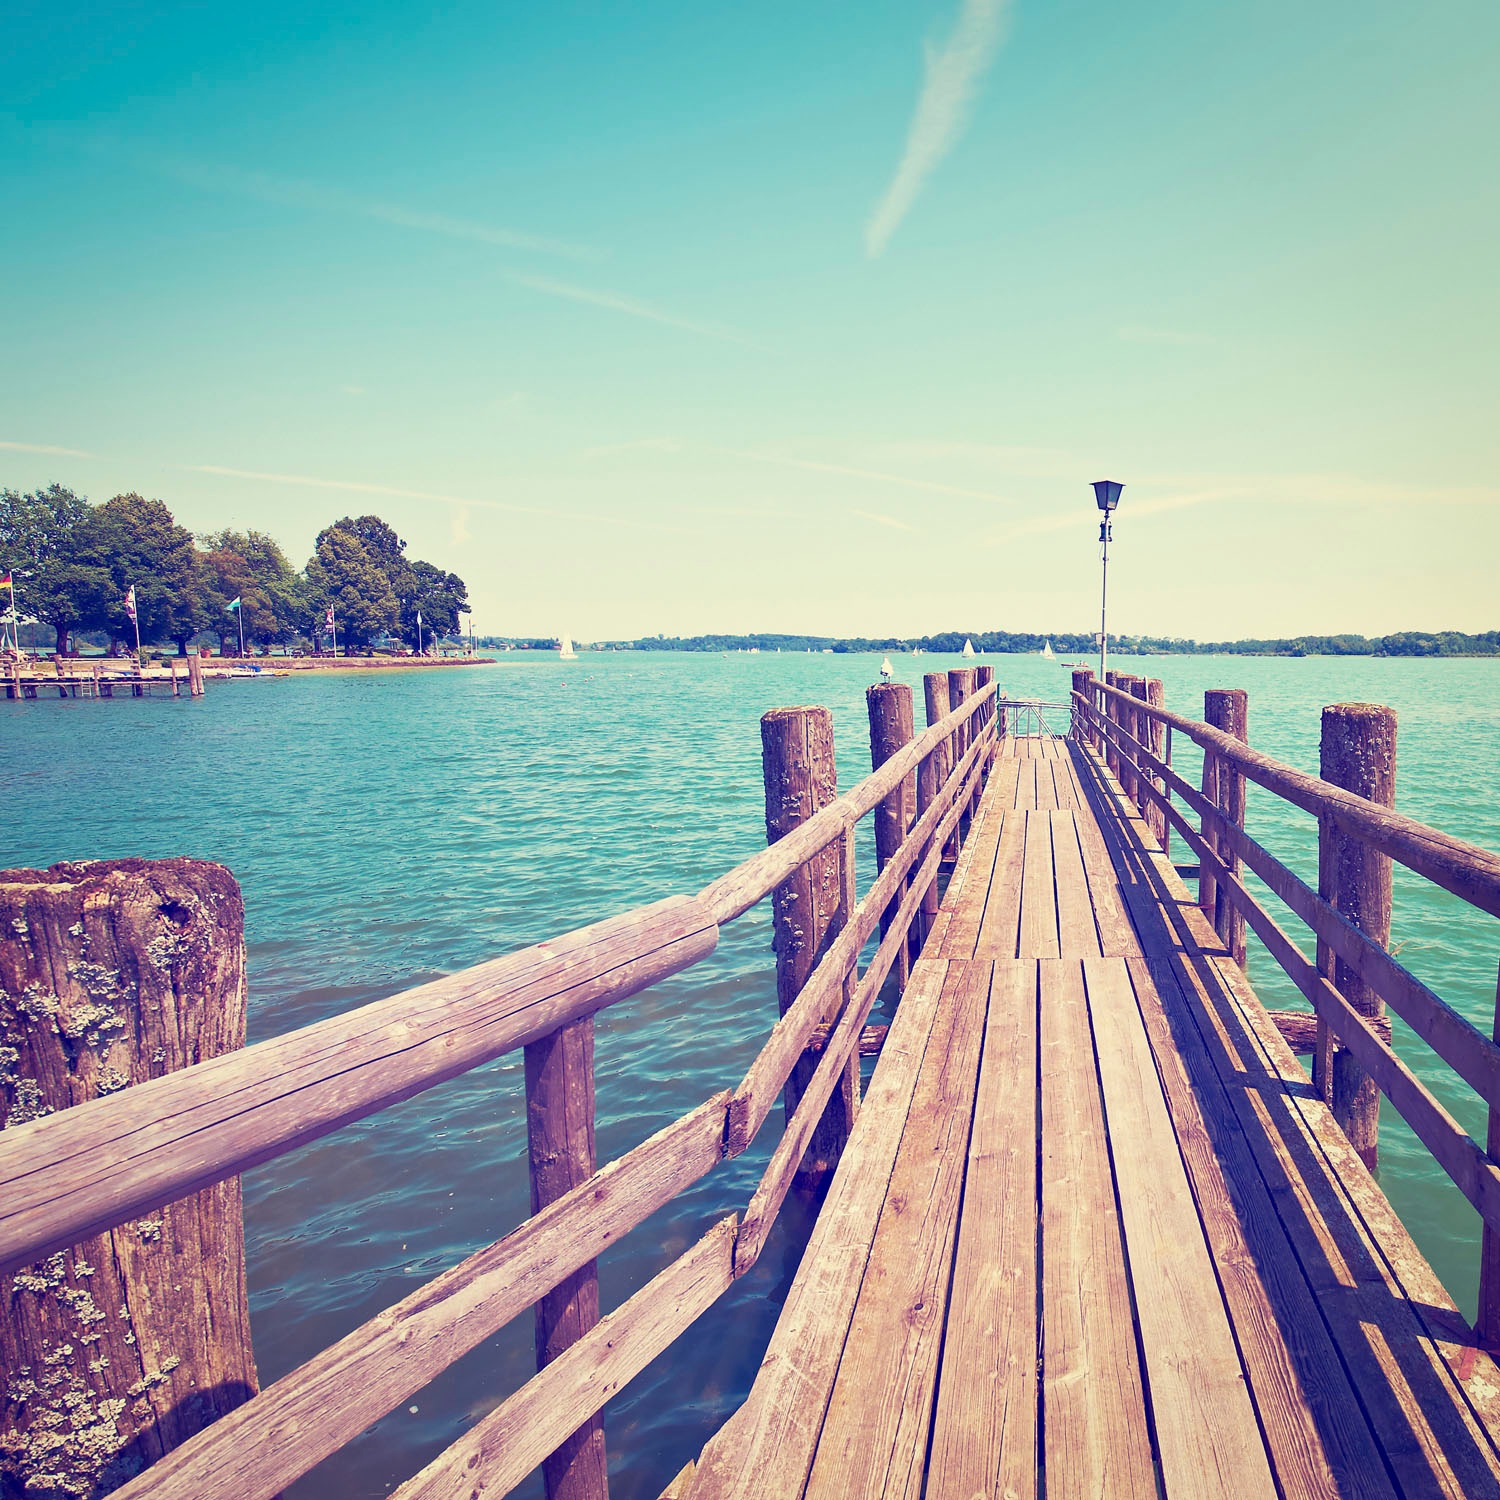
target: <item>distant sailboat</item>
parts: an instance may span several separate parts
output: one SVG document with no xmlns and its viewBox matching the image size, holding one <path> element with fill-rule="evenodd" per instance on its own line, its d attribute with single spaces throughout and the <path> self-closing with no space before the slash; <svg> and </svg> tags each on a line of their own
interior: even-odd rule
<svg viewBox="0 0 1500 1500">
<path fill-rule="evenodd" d="M 1045 643 L 1040 655 L 1045 659 L 1051 660 L 1055 660 L 1055 653 L 1050 643 L 1050 638 Z"/>
<path fill-rule="evenodd" d="M 559 660 L 576 660 L 577 656 L 569 637 L 565 636 L 560 638 L 559 655 Z"/>
<path fill-rule="evenodd" d="M 973 658 L 976 654 L 971 640 L 966 638 L 961 654 L 965 658 Z"/>
</svg>

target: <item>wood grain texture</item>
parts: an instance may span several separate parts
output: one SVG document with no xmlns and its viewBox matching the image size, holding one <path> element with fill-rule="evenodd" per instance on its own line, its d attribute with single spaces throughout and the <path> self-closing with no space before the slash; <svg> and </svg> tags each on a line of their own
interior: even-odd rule
<svg viewBox="0 0 1500 1500">
<path fill-rule="evenodd" d="M 1013 960 L 994 964 L 978 1088 L 965 1174 L 964 1195 L 931 1445 L 927 1491 L 932 1496 L 977 1496 L 1029 1500 L 1037 1493 L 1039 1326 L 1037 1312 L 1037 972 L 1035 963 Z"/>
<path fill-rule="evenodd" d="M 944 1320 L 990 983 L 988 964 L 949 963 L 944 988 L 883 1205 L 805 1494 L 809 1496 L 915 1499 L 921 1496 Z"/>
<path fill-rule="evenodd" d="M 1132 1321 L 1132 1309 L 1097 1079 L 1090 1061 L 1094 1054 L 1081 964 L 1074 959 L 1040 962 L 1041 1176 L 1044 1455 L 1048 1499 L 1156 1496 L 1148 1419 Z"/>
<path fill-rule="evenodd" d="M 1023 958 L 1047 959 L 1059 957 L 1058 910 L 1053 865 L 1051 816 L 1047 810 L 1036 810 L 1025 813 L 1025 846 L 1022 876 L 1022 893 L 1017 956 Z"/>
</svg>

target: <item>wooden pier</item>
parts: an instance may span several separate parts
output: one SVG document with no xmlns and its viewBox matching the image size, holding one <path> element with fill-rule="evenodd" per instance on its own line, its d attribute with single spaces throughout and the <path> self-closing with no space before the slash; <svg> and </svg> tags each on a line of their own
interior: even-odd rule
<svg viewBox="0 0 1500 1500">
<path fill-rule="evenodd" d="M 191 1438 L 117 1493 L 126 1496 L 268 1500 L 513 1318 L 535 1309 L 539 1372 L 394 1493 L 402 1498 L 500 1496 L 541 1465 L 552 1497 L 605 1494 L 606 1402 L 752 1267 L 794 1182 L 827 1185 L 809 1242 L 748 1399 L 668 1487 L 669 1496 L 1500 1496 L 1500 1204 L 1500 1048 L 1387 953 L 1391 859 L 1492 915 L 1500 915 L 1500 858 L 1395 814 L 1377 779 L 1364 794 L 1347 783 L 1395 764 L 1383 711 L 1326 711 L 1324 780 L 1278 764 L 1248 747 L 1244 697 L 1211 700 L 1203 722 L 1168 712 L 1157 684 L 1077 673 L 1069 706 L 1007 703 L 984 667 L 928 677 L 926 731 L 913 731 L 909 688 L 870 689 L 873 774 L 839 795 L 825 710 L 779 709 L 763 725 L 769 847 L 711 884 L 259 1045 L 0 1134 L 0 1270 L 15 1270 L 78 1238 L 290 1149 L 512 1050 L 524 1048 L 534 1216 Z M 605 1167 L 594 1161 L 592 1016 L 712 952 L 719 928 L 771 897 L 781 1013 L 746 1076 Z M 1464 1320 L 1372 1178 L 1371 1096 L 1385 1095 L 1477 1209 L 1484 1226 L 1478 1330 Z M 594 1257 L 758 1136 L 781 1102 L 780 1132 L 754 1196 L 618 1308 L 600 1310 Z M 1319 819 L 1317 885 L 1280 865 L 1244 831 L 1247 778 Z M 1467 1136 L 1390 1044 L 1386 1003 L 1490 1105 L 1489 1140 Z M 1250 989 L 1240 960 L 1248 924 L 1310 1002 L 1311 1017 L 1274 1017 Z M 1316 939 L 1308 957 L 1244 882 L 1248 866 Z M 857 880 L 854 829 L 877 815 L 877 873 Z M 865 1025 L 887 985 L 903 991 L 888 1032 Z M 1173 766 L 1173 740 L 1204 751 L 1196 785 Z M 1191 890 L 1164 845 L 1192 857 Z M 1309 1078 L 1286 1036 L 1314 1053 Z M 879 1050 L 863 1091 L 858 1057 Z"/>
<path fill-rule="evenodd" d="M 138 670 L 107 670 L 97 661 L 90 662 L 86 671 L 81 663 L 55 660 L 49 672 L 36 663 L 23 672 L 21 663 L 13 658 L 7 665 L 3 682 L 5 698 L 14 701 L 57 699 L 104 699 L 163 696 L 204 696 L 204 675 L 200 659 L 196 653 L 183 658 L 180 672 L 177 658 L 167 657 L 167 675 L 155 673 L 149 676 Z"/>
</svg>

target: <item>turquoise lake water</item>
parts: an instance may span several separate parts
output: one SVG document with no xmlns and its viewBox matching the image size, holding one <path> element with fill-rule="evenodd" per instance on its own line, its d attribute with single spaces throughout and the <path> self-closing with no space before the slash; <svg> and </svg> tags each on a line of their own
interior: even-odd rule
<svg viewBox="0 0 1500 1500">
<path fill-rule="evenodd" d="M 252 1043 L 562 931 L 670 894 L 694 891 L 764 844 L 758 717 L 769 707 L 818 702 L 833 709 L 841 787 L 870 770 L 863 688 L 877 676 L 878 656 L 627 654 L 560 661 L 513 656 L 479 670 L 210 683 L 206 699 L 0 704 L 6 810 L 0 865 L 41 867 L 63 859 L 188 855 L 226 863 L 245 889 Z M 266 1384 L 526 1217 L 528 1200 L 520 1055 L 442 1086 L 245 1176 L 246 1232 L 257 1361 Z M 1488 848 L 1500 848 L 1500 661 L 1112 657 L 1111 665 L 1165 679 L 1168 707 L 1199 718 L 1205 687 L 1247 688 L 1251 743 L 1291 764 L 1316 772 L 1320 706 L 1344 700 L 1382 701 L 1399 711 L 1398 808 Z M 765 905 L 727 927 L 711 960 L 598 1018 L 599 1160 L 615 1157 L 745 1072 L 777 1014 Z M 653 1498 L 742 1400 L 796 1266 L 812 1207 L 792 1198 L 755 1270 L 606 1409 L 613 1493 Z M 293 1495 L 358 1500 L 387 1493 L 524 1381 L 532 1367 L 531 1320 L 526 1314 L 307 1478 Z M 1493 1026 L 1500 938 L 1495 922 L 1397 869 L 1393 941 L 1407 966 L 1487 1032 Z M 1479 1220 L 1389 1109 L 1381 1139 L 1381 1183 L 1466 1314 L 1473 1315 Z M 603 1306 L 614 1307 L 754 1191 L 777 1117 L 748 1154 L 720 1168 L 606 1254 L 600 1268 Z M 1248 829 L 1307 878 L 1316 877 L 1314 820 L 1251 787 Z M 1397 1048 L 1481 1141 L 1485 1120 L 1471 1093 L 1397 1021 Z M 996 681 L 1014 697 L 1064 698 L 1068 672 L 1038 658 L 998 657 Z M 1251 937 L 1250 975 L 1270 1006 L 1298 1004 L 1296 992 Z M 912 682 L 958 659 L 895 657 L 898 679 Z M 866 819 L 862 890 L 873 876 Z"/>
</svg>

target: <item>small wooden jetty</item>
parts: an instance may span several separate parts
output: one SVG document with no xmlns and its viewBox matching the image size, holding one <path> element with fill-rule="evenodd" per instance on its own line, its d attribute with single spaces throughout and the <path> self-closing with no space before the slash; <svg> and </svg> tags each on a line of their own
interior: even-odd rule
<svg viewBox="0 0 1500 1500">
<path fill-rule="evenodd" d="M 818 1219 L 747 1400 L 667 1487 L 672 1497 L 761 1496 L 1500 1496 L 1500 1102 L 1500 1048 L 1387 952 L 1392 860 L 1484 911 L 1500 916 L 1500 859 L 1393 811 L 1394 716 L 1365 704 L 1325 710 L 1322 777 L 1301 773 L 1249 748 L 1244 694 L 1210 693 L 1202 722 L 1167 711 L 1158 683 L 1075 671 L 1070 704 L 1010 703 L 983 666 L 926 677 L 927 730 L 916 733 L 909 688 L 870 689 L 873 774 L 839 794 L 826 709 L 778 709 L 762 721 L 769 847 L 697 893 L 665 900 L 304 1029 L 0 1134 L 0 1269 L 14 1270 L 82 1236 L 246 1168 L 514 1049 L 524 1049 L 533 1216 L 169 1453 L 119 1495 L 268 1500 L 511 1319 L 534 1309 L 539 1371 L 395 1493 L 401 1498 L 501 1496 L 540 1465 L 552 1497 L 606 1494 L 604 1405 L 753 1265 L 794 1182 L 821 1184 Z M 781 1014 L 746 1076 L 602 1168 L 593 1145 L 593 1015 L 711 953 L 720 926 L 771 898 Z M 1466 1322 L 1370 1175 L 1382 1094 L 1474 1205 L 1483 1224 L 1478 1327 Z M 756 1192 L 618 1308 L 600 1310 L 594 1257 L 755 1138 L 781 1103 L 781 1129 Z M 1319 820 L 1318 878 L 1304 882 L 1245 832 L 1247 779 Z M 1386 1004 L 1489 1105 L 1488 1140 L 1468 1136 L 1392 1046 Z M 1247 924 L 1310 1002 L 1295 1018 L 1266 1011 L 1243 973 Z M 1247 868 L 1312 935 L 1307 954 L 1246 882 Z M 860 889 L 854 829 L 873 814 L 878 871 Z M 888 985 L 902 992 L 888 1031 L 865 1024 Z M 1186 744 L 1203 751 L 1195 780 L 1180 774 Z M 863 1088 L 859 1058 L 879 1052 Z"/>
<path fill-rule="evenodd" d="M 38 664 L 31 664 L 26 671 L 14 657 L 8 664 L 4 685 L 5 697 L 11 700 L 142 698 L 156 696 L 178 696 L 201 697 L 204 693 L 204 672 L 200 658 L 195 654 L 183 658 L 180 672 L 177 658 L 167 658 L 167 671 L 147 674 L 129 664 L 129 670 L 106 666 L 98 661 L 83 664 L 54 658 L 50 672 Z"/>
</svg>

